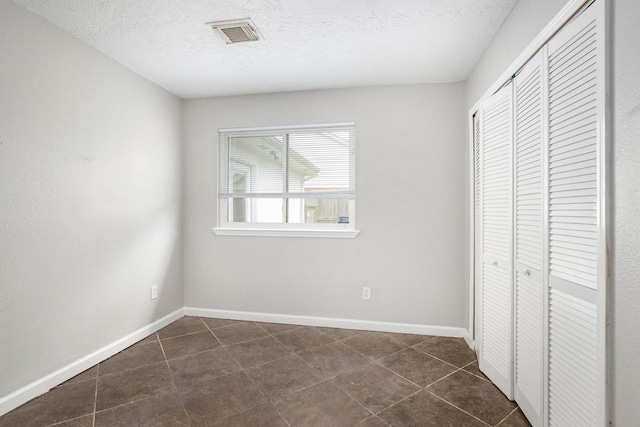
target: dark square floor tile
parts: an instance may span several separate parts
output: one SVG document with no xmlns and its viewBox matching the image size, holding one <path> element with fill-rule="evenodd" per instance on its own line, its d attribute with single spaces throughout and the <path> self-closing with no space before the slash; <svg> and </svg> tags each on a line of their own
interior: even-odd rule
<svg viewBox="0 0 640 427">
<path fill-rule="evenodd" d="M 244 372 L 237 372 L 211 381 L 195 383 L 189 390 L 182 393 L 183 402 L 192 426 L 210 426 L 231 415 L 237 414 L 260 404 L 266 403 L 266 398 L 249 377 Z"/>
<path fill-rule="evenodd" d="M 159 342 L 155 341 L 150 343 L 144 344 L 138 343 L 116 354 L 103 362 L 99 363 L 99 374 L 102 376 L 112 374 L 126 370 L 133 369 L 152 364 L 164 361 L 165 357 Z"/>
<path fill-rule="evenodd" d="M 241 321 L 228 319 L 208 318 L 202 318 L 202 319 L 210 329 L 215 329 L 220 327 L 232 325 L 237 323 L 241 323 Z"/>
<path fill-rule="evenodd" d="M 53 388 L 47 393 L 30 401 L 8 413 L 0 417 L 0 427 L 28 426 L 46 426 L 55 423 L 78 418 L 93 413 L 96 380 L 91 379 Z"/>
<path fill-rule="evenodd" d="M 272 361 L 284 357 L 291 355 L 291 351 L 272 336 L 268 336 L 231 345 L 226 348 L 229 353 L 235 360 L 239 362 L 242 367 L 245 368 Z"/>
<path fill-rule="evenodd" d="M 469 364 L 463 368 L 464 370 L 477 376 L 488 381 L 490 381 L 488 377 L 487 377 L 481 372 L 479 368 L 478 361 L 474 361 L 473 363 Z"/>
<path fill-rule="evenodd" d="M 169 369 L 165 362 L 156 364 L 104 376 L 99 377 L 98 384 L 96 410 L 100 411 L 140 399 L 158 396 L 175 390 Z"/>
<path fill-rule="evenodd" d="M 291 426 L 353 426 L 371 416 L 371 413 L 333 384 L 325 382 L 282 397 L 275 402 L 276 409 Z"/>
<path fill-rule="evenodd" d="M 160 339 L 164 339 L 188 334 L 197 332 L 206 331 L 207 327 L 199 317 L 182 317 L 182 318 L 161 329 L 157 332 Z"/>
<path fill-rule="evenodd" d="M 507 416 L 516 406 L 515 402 L 509 401 L 501 391 L 496 386 L 465 371 L 461 370 L 456 372 L 440 381 L 428 386 L 427 390 L 447 401 L 459 408 L 471 414 L 489 424 L 495 425 Z"/>
<path fill-rule="evenodd" d="M 399 342 L 380 332 L 368 332 L 368 333 L 355 336 L 342 341 L 342 342 L 368 358 L 375 360 L 407 348 L 407 345 Z"/>
<path fill-rule="evenodd" d="M 229 345 L 267 336 L 269 334 L 253 322 L 242 322 L 231 325 L 220 327 L 212 330 L 215 335 L 222 344 Z"/>
<path fill-rule="evenodd" d="M 334 376 L 338 374 L 368 363 L 368 359 L 349 347 L 339 342 L 332 342 L 334 343 L 298 354 L 302 358 L 326 378 Z"/>
<path fill-rule="evenodd" d="M 394 373 L 376 364 L 368 364 L 340 375 L 333 380 L 340 388 L 363 405 L 373 413 L 377 413 L 414 393 L 420 389 L 419 387 L 402 378 Z"/>
<path fill-rule="evenodd" d="M 93 414 L 77 418 L 60 423 L 55 424 L 55 427 L 94 427 L 94 418 Z"/>
<path fill-rule="evenodd" d="M 241 370 L 240 366 L 228 353 L 224 348 L 219 348 L 212 350 L 203 352 L 171 360 L 168 362 L 176 385 L 179 390 L 185 390 L 189 388 L 196 382 L 206 382 Z"/>
<path fill-rule="evenodd" d="M 420 391 L 377 415 L 390 426 L 417 427 L 424 427 L 428 426 L 435 427 L 449 426 L 450 427 L 487 427 L 484 423 L 460 410 L 441 400 L 426 391 Z"/>
<path fill-rule="evenodd" d="M 100 412 L 96 412 L 95 427 L 106 427 L 119 426 L 126 427 L 130 426 L 143 427 L 172 427 L 181 425 L 188 426 L 188 419 L 178 394 L 175 392 L 156 397 L 139 399 L 131 403 L 122 405 Z"/>
<path fill-rule="evenodd" d="M 256 324 L 264 329 L 271 334 L 276 334 L 295 329 L 302 327 L 299 325 L 284 324 L 274 323 L 256 322 Z"/>
<path fill-rule="evenodd" d="M 462 367 L 477 359 L 475 354 L 462 338 L 438 337 L 436 338 L 414 346 L 415 348 L 454 365 L 460 367 Z"/>
<path fill-rule="evenodd" d="M 322 346 L 335 341 L 332 337 L 322 332 L 318 328 L 305 326 L 281 333 L 275 335 L 278 340 L 293 351 L 298 353 Z"/>
<path fill-rule="evenodd" d="M 219 427 L 288 427 L 288 425 L 278 413 L 271 403 L 265 403 L 235 415 L 230 416 L 219 421 L 214 426 Z"/>
<path fill-rule="evenodd" d="M 161 344 L 167 359 L 172 359 L 196 353 L 213 349 L 222 346 L 210 331 L 204 331 L 187 335 L 161 340 Z"/>
<path fill-rule="evenodd" d="M 411 334 L 399 333 L 388 333 L 387 335 L 393 339 L 402 343 L 409 346 L 413 346 L 423 342 L 431 340 L 436 338 L 436 336 L 426 335 Z"/>
<path fill-rule="evenodd" d="M 297 356 L 293 355 L 291 356 L 248 369 L 245 372 L 257 385 L 262 390 L 266 397 L 272 401 L 281 396 L 293 392 L 320 382 L 322 378 L 314 369 Z"/>
<path fill-rule="evenodd" d="M 328 335 L 336 340 L 341 340 L 352 337 L 358 335 L 366 333 L 368 331 L 348 329 L 336 328 L 320 327 L 319 330 L 324 333 Z"/>
<path fill-rule="evenodd" d="M 531 427 L 531 425 L 525 416 L 520 408 L 515 409 L 508 417 L 498 424 L 498 427 Z"/>
<path fill-rule="evenodd" d="M 384 366 L 416 384 L 422 387 L 425 387 L 458 369 L 454 366 L 446 363 L 413 348 L 408 348 L 379 360 L 378 362 Z"/>
<path fill-rule="evenodd" d="M 75 383 L 91 379 L 95 379 L 98 373 L 98 365 L 94 365 L 94 366 L 73 377 L 60 385 L 58 387 Z"/>
</svg>

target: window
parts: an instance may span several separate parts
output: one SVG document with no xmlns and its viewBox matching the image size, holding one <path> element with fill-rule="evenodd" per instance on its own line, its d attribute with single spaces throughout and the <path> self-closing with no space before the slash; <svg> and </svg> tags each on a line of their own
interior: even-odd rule
<svg viewBox="0 0 640 427">
<path fill-rule="evenodd" d="M 355 229 L 355 123 L 345 124 L 237 129 L 219 129 L 218 189 L 219 215 L 218 226 L 215 230 L 217 234 L 273 235 L 335 237 L 355 237 L 358 233 Z"/>
</svg>

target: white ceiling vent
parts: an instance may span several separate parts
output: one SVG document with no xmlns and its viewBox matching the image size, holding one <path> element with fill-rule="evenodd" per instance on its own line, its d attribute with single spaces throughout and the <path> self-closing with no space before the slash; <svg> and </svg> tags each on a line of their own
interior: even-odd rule
<svg viewBox="0 0 640 427">
<path fill-rule="evenodd" d="M 209 22 L 206 24 L 211 26 L 213 30 L 221 36 L 227 44 L 240 43 L 242 42 L 257 41 L 261 39 L 260 35 L 252 21 L 248 18 L 246 19 L 227 21 Z"/>
</svg>

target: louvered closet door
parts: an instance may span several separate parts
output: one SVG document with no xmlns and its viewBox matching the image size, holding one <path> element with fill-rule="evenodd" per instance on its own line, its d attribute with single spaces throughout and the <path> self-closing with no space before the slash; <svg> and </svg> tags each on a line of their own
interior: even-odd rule
<svg viewBox="0 0 640 427">
<path fill-rule="evenodd" d="M 548 168 L 549 213 L 548 390 L 548 420 L 550 426 L 602 426 L 606 424 L 605 369 L 606 311 L 605 173 L 604 108 L 604 1 L 599 1 L 593 4 L 572 22 L 566 25 L 548 44 L 549 79 L 549 151 Z"/>
<path fill-rule="evenodd" d="M 478 353 L 480 368 L 510 399 L 513 395 L 512 376 L 513 349 L 512 340 L 513 323 L 512 294 L 512 124 L 512 87 L 510 83 L 481 106 L 481 170 L 480 185 L 482 244 L 482 266 L 480 288 L 480 339 Z"/>
<path fill-rule="evenodd" d="M 544 109 L 543 81 L 545 77 L 542 52 L 529 61 L 514 80 L 515 94 L 515 275 L 515 359 L 514 363 L 515 399 L 533 426 L 541 426 L 543 418 L 544 381 L 543 278 L 543 153 L 545 113 Z"/>
</svg>

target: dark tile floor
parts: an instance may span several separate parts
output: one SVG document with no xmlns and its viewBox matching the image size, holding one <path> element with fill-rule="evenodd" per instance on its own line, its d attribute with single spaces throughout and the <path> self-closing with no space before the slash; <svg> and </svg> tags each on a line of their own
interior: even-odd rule
<svg viewBox="0 0 640 427">
<path fill-rule="evenodd" d="M 184 317 L 105 361 L 0 418 L 0 426 L 65 426 L 69 427 L 118 426 L 314 426 L 529 426 L 515 403 L 509 401 L 478 369 L 475 356 L 462 339 L 201 318 Z"/>
</svg>

